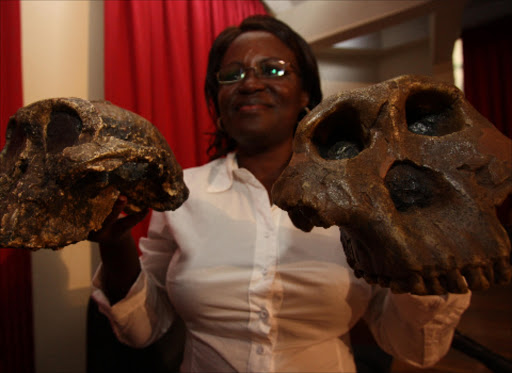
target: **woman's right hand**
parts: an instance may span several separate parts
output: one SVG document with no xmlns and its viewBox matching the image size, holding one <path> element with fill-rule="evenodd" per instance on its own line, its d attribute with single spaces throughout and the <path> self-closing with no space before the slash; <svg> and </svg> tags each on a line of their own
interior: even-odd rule
<svg viewBox="0 0 512 373">
<path fill-rule="evenodd" d="M 120 216 L 128 201 L 125 196 L 120 196 L 113 206 L 112 211 L 107 217 L 103 223 L 102 228 L 89 234 L 88 239 L 99 244 L 101 258 L 103 265 L 103 278 L 104 290 L 111 302 L 113 304 L 124 297 L 140 273 L 140 263 L 138 257 L 138 252 L 136 244 L 131 234 L 131 229 L 138 223 L 144 219 L 148 212 L 148 209 L 135 214 L 128 215 L 121 217 Z"/>
<path fill-rule="evenodd" d="M 113 206 L 111 213 L 107 216 L 102 225 L 102 228 L 96 231 L 91 231 L 88 236 L 88 240 L 99 243 L 102 246 L 118 246 L 121 242 L 126 240 L 128 235 L 131 236 L 131 229 L 146 217 L 148 211 L 147 209 L 135 214 L 128 215 L 121 217 L 120 216 L 128 202 L 127 197 L 122 195 L 117 200 Z"/>
</svg>

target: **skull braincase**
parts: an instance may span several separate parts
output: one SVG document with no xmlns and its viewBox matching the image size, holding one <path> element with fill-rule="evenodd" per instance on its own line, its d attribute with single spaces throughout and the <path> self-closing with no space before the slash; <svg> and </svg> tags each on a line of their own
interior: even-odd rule
<svg viewBox="0 0 512 373">
<path fill-rule="evenodd" d="M 188 190 L 183 181 L 181 168 L 164 138 L 150 122 L 135 114 L 105 101 L 91 101 L 75 98 L 54 98 L 37 102 L 20 109 L 9 121 L 6 134 L 6 144 L 0 155 L 0 247 L 25 248 L 58 248 L 86 239 L 90 231 L 99 229 L 120 194 L 127 195 L 129 203 L 124 212 L 133 213 L 150 207 L 159 211 L 176 209 L 188 198 Z"/>
<path fill-rule="evenodd" d="M 294 153 L 290 163 L 274 186 L 272 196 L 275 203 L 287 211 L 296 226 L 308 232 L 314 226 L 339 226 L 347 260 L 357 275 L 399 293 L 408 292 L 423 294 L 463 293 L 469 289 L 484 289 L 495 283 L 510 282 L 510 239 L 496 215 L 496 207 L 512 194 L 512 141 L 503 135 L 471 106 L 456 87 L 420 76 L 402 76 L 373 86 L 332 96 L 325 100 L 299 124 L 294 142 Z"/>
</svg>

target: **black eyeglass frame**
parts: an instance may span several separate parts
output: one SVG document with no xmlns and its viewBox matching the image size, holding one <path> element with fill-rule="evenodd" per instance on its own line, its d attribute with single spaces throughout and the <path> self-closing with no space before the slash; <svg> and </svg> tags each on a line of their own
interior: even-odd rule
<svg viewBox="0 0 512 373">
<path fill-rule="evenodd" d="M 233 63 L 226 66 L 220 68 L 216 74 L 217 82 L 222 85 L 227 85 L 237 83 L 243 81 L 247 75 L 250 70 L 253 70 L 255 75 L 259 79 L 263 78 L 266 79 L 278 79 L 283 77 L 290 73 L 297 73 L 293 66 L 291 62 L 287 62 L 281 59 L 275 58 L 268 58 L 262 60 L 258 62 L 256 66 L 250 66 L 246 67 L 239 63 Z M 240 78 L 235 80 L 221 80 L 220 78 L 221 70 L 234 65 L 240 66 Z M 273 62 L 281 64 L 283 73 L 280 75 L 264 75 L 262 65 L 269 62 Z"/>
</svg>

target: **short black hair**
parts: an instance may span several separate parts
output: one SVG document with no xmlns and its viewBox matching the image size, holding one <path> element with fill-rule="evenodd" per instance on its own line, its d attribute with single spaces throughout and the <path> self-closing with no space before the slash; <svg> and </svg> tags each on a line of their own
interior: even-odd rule
<svg viewBox="0 0 512 373">
<path fill-rule="evenodd" d="M 297 62 L 303 89 L 309 94 L 308 108 L 312 109 L 321 102 L 322 96 L 317 61 L 310 47 L 305 40 L 285 23 L 271 16 L 265 15 L 255 15 L 244 19 L 239 26 L 232 26 L 227 28 L 218 35 L 210 49 L 204 91 L 210 115 L 215 123 L 219 117 L 218 93 L 219 85 L 216 76 L 224 56 L 232 42 L 243 33 L 251 31 L 265 31 L 271 33 L 283 42 L 295 55 Z M 217 129 L 212 135 L 211 141 L 207 152 L 211 159 L 215 159 L 225 155 L 236 148 L 236 142 L 223 131 Z M 298 121 L 306 114 L 302 113 Z"/>
</svg>

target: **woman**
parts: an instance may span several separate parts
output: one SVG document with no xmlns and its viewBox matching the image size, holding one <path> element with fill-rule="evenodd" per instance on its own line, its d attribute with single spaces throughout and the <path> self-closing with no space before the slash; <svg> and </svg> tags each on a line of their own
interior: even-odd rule
<svg viewBox="0 0 512 373">
<path fill-rule="evenodd" d="M 94 279 L 94 297 L 110 320 L 120 340 L 135 346 L 144 346 L 151 343 L 164 333 L 178 316 L 184 320 L 187 334 L 182 371 L 225 372 L 240 371 L 263 372 L 352 372 L 356 371 L 350 346 L 349 331 L 364 316 L 380 345 L 389 353 L 416 365 L 432 365 L 449 349 L 454 328 L 469 302 L 469 295 L 427 296 L 398 295 L 355 278 L 344 257 L 337 228 L 318 229 L 305 233 L 295 228 L 285 212 L 273 205 L 269 195 L 272 185 L 289 161 L 292 151 L 292 139 L 298 120 L 321 100 L 317 67 L 309 48 L 302 38 L 284 24 L 270 17 L 249 17 L 239 27 L 226 29 L 215 41 L 210 53 L 205 90 L 218 130 L 212 148 L 215 160 L 203 166 L 185 170 L 185 181 L 190 190 L 190 199 L 176 211 L 153 214 L 147 238 L 141 239 L 140 246 L 143 253 L 140 262 L 128 229 L 142 216 L 134 216 L 118 220 L 109 219 L 93 239 L 99 242 L 103 264 Z M 116 216 L 127 201 L 120 197 L 112 216 Z"/>
</svg>

